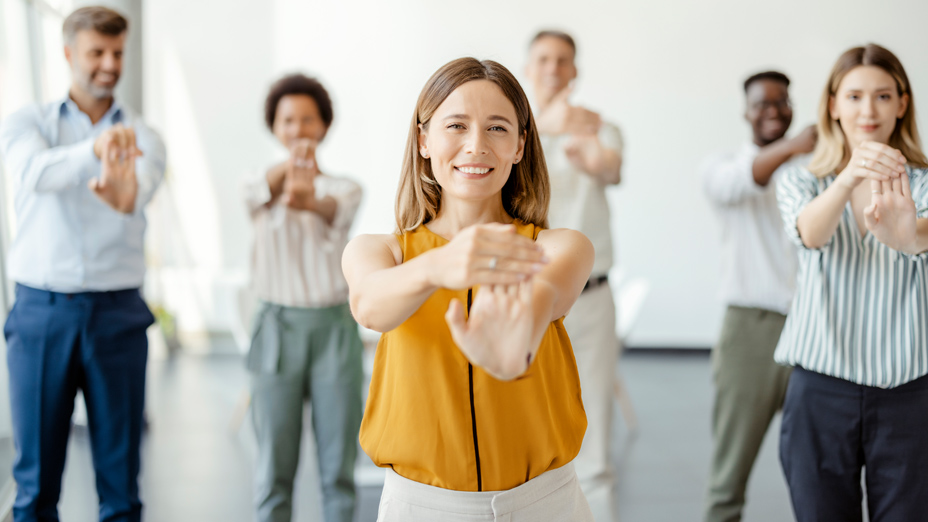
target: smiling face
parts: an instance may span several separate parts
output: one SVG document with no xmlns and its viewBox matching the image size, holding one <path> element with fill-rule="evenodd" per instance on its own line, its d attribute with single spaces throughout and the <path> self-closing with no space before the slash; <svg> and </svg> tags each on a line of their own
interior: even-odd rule
<svg viewBox="0 0 928 522">
<path fill-rule="evenodd" d="M 125 32 L 116 36 L 108 35 L 92 30 L 77 31 L 73 42 L 65 47 L 65 56 L 72 70 L 73 87 L 77 88 L 96 99 L 107 99 L 113 96 L 113 91 L 120 77 L 126 36 Z"/>
<path fill-rule="evenodd" d="M 320 142 L 326 134 L 327 128 L 320 114 L 318 104 L 311 96 L 303 94 L 292 94 L 281 97 L 277 105 L 272 130 L 276 138 L 285 146 L 289 148 L 298 140 L 309 139 Z"/>
<path fill-rule="evenodd" d="M 841 81 L 835 94 L 831 97 L 829 109 L 832 119 L 838 121 L 851 149 L 866 141 L 872 141 L 888 144 L 897 124 L 897 120 L 904 116 L 908 106 L 908 95 L 903 93 L 900 97 L 897 84 L 893 77 L 881 68 L 874 66 L 858 66 L 848 72 Z"/>
<path fill-rule="evenodd" d="M 434 177 L 442 189 L 443 197 L 454 197 L 466 200 L 483 200 L 499 196 L 511 173 L 513 164 L 522 159 L 526 137 L 520 133 L 515 108 L 499 87 L 491 81 L 475 80 L 460 85 L 441 103 L 427 123 L 419 126 L 419 153 L 429 159 Z"/>
<path fill-rule="evenodd" d="M 552 36 L 541 37 L 531 45 L 526 70 L 526 75 L 532 84 L 533 90 L 538 101 L 543 105 L 569 85 L 570 81 L 577 77 L 575 62 L 574 50 L 567 42 L 560 38 Z"/>
<path fill-rule="evenodd" d="M 760 146 L 765 146 L 783 137 L 791 124 L 792 110 L 786 83 L 771 79 L 760 79 L 751 83 L 746 92 L 746 108 L 745 117 L 752 127 L 755 143 Z"/>
</svg>

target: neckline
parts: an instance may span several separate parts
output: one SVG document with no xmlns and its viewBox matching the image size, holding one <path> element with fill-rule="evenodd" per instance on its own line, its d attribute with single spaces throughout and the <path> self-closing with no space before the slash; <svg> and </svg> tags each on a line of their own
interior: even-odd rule
<svg viewBox="0 0 928 522">
<path fill-rule="evenodd" d="M 419 226 L 423 229 L 429 234 L 440 239 L 446 243 L 451 241 L 451 240 L 431 230 L 425 222 Z M 516 226 L 517 233 L 524 225 L 519 218 L 513 218 L 513 221 L 508 224 L 512 224 Z M 500 224 L 506 224 L 505 222 Z M 499 223 L 498 221 L 494 223 Z"/>
</svg>

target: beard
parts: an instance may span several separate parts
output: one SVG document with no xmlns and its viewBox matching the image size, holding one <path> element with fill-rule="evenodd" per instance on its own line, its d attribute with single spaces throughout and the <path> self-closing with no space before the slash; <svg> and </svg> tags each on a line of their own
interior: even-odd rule
<svg viewBox="0 0 928 522">
<path fill-rule="evenodd" d="M 87 93 L 94 98 L 98 100 L 104 100 L 112 97 L 115 87 L 118 84 L 119 76 L 118 72 L 114 74 L 116 81 L 112 87 L 102 86 L 98 85 L 93 82 L 93 74 L 86 73 L 75 66 L 72 71 L 77 84 Z"/>
</svg>

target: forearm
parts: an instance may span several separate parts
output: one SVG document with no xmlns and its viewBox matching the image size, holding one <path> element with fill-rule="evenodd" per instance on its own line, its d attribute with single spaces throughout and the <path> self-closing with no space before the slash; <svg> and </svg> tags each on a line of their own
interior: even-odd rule
<svg viewBox="0 0 928 522">
<path fill-rule="evenodd" d="M 438 288 L 430 282 L 427 276 L 429 253 L 425 253 L 409 261 L 390 268 L 373 271 L 363 278 L 358 284 L 351 287 L 349 300 L 352 313 L 359 324 L 372 330 L 386 332 L 395 328 L 408 319 Z"/>
<path fill-rule="evenodd" d="M 529 362 L 534 360 L 542 340 L 552 321 L 556 319 L 555 303 L 557 302 L 557 288 L 552 284 L 543 280 L 536 280 L 533 284 L 533 293 L 532 297 L 533 311 L 533 327 L 531 340 L 529 348 Z"/>
<path fill-rule="evenodd" d="M 827 244 L 836 231 L 845 207 L 853 190 L 836 181 L 829 186 L 824 192 L 812 200 L 801 212 L 796 223 L 797 230 L 804 245 L 809 248 L 820 248 Z"/>
<path fill-rule="evenodd" d="M 89 180 L 91 170 L 97 168 L 98 160 L 94 154 L 92 140 L 85 140 L 76 144 L 45 149 L 32 149 L 27 145 L 18 148 L 12 147 L 8 154 L 8 162 L 13 177 L 18 180 L 17 187 L 30 192 L 56 192 L 76 187 Z"/>
<path fill-rule="evenodd" d="M 337 209 L 337 203 L 335 199 L 330 196 L 326 196 L 320 199 L 313 199 L 312 207 L 307 210 L 314 212 L 325 220 L 328 225 L 333 224 Z"/>
<path fill-rule="evenodd" d="M 598 179 L 603 183 L 612 185 L 621 183 L 622 156 L 617 151 L 600 146 L 598 151 L 587 158 L 585 171 L 590 175 Z"/>
<path fill-rule="evenodd" d="M 287 162 L 283 162 L 270 168 L 266 174 L 266 178 L 271 197 L 267 204 L 268 205 L 272 204 L 283 192 L 286 173 L 288 166 Z"/>
<path fill-rule="evenodd" d="M 786 139 L 781 139 L 774 143 L 760 149 L 752 164 L 752 173 L 755 183 L 760 186 L 766 186 L 770 181 L 773 175 L 780 166 L 791 158 L 796 153 L 791 141 Z"/>
</svg>

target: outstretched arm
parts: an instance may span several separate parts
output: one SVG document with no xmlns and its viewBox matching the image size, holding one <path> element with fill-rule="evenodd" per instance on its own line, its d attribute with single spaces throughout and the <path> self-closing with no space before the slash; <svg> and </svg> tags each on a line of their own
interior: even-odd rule
<svg viewBox="0 0 928 522">
<path fill-rule="evenodd" d="M 480 285 L 509 284 L 525 281 L 542 268 L 544 261 L 542 251 L 529 239 L 517 234 L 513 225 L 489 224 L 468 227 L 462 230 L 446 245 L 429 251 L 409 260 L 404 260 L 396 236 L 390 235 L 360 235 L 349 243 L 343 255 L 342 267 L 349 286 L 349 301 L 354 318 L 363 326 L 381 332 L 389 331 L 403 323 L 439 288 L 462 289 Z"/>
<path fill-rule="evenodd" d="M 865 142 L 854 149 L 852 156 L 846 167 L 826 190 L 807 205 L 799 215 L 796 226 L 803 243 L 807 248 L 820 248 L 826 244 L 835 233 L 845 206 L 855 188 L 865 179 L 874 180 L 878 182 L 896 180 L 905 172 L 905 159 L 899 151 L 886 145 L 874 142 Z"/>
<path fill-rule="evenodd" d="M 537 242 L 543 248 L 550 262 L 530 280 L 514 284 L 482 287 L 473 302 L 469 316 L 465 321 L 463 303 L 454 300 L 445 315 L 455 342 L 469 360 L 499 380 L 511 380 L 523 374 L 535 358 L 543 337 L 551 322 L 565 315 L 579 296 L 592 268 L 594 251 L 591 242 L 579 232 L 562 229 L 541 232 Z"/>
</svg>

